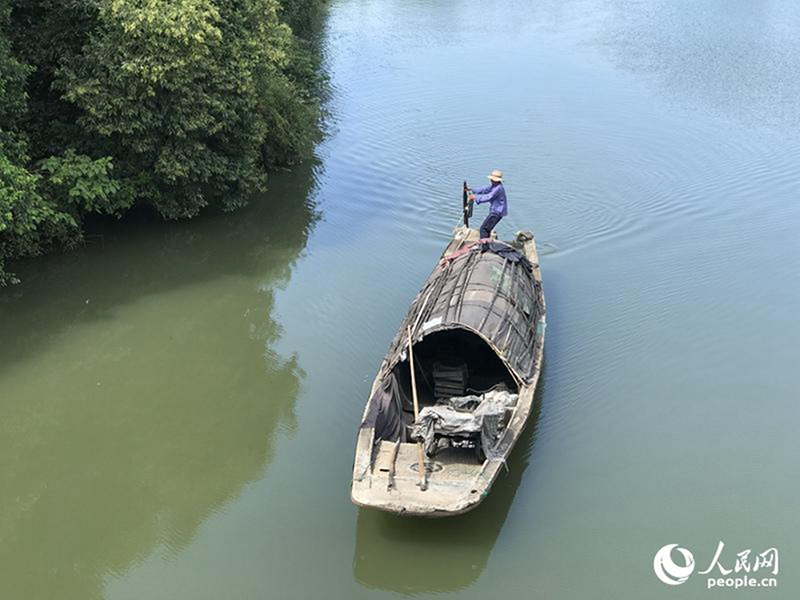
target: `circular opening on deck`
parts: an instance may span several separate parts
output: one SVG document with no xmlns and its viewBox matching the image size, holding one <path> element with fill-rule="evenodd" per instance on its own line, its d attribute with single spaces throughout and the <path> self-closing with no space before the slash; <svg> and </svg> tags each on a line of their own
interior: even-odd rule
<svg viewBox="0 0 800 600">
<path fill-rule="evenodd" d="M 429 473 L 441 471 L 444 468 L 441 464 L 433 462 L 425 464 L 425 469 L 426 473 Z M 419 472 L 419 468 L 418 463 L 413 463 L 410 465 L 410 469 L 415 472 Z"/>
</svg>

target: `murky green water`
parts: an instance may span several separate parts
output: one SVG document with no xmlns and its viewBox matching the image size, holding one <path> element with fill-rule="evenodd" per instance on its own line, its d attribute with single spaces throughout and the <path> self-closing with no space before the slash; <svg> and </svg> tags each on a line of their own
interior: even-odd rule
<svg viewBox="0 0 800 600">
<path fill-rule="evenodd" d="M 624 2 L 614 0 L 499 2 L 340 0 L 332 2 L 325 49 L 332 78 L 331 137 L 320 147 L 318 164 L 273 177 L 270 195 L 243 212 L 179 224 L 144 224 L 106 231 L 74 255 L 53 257 L 22 266 L 23 285 L 0 292 L 0 599 L 94 599 L 343 598 L 449 595 L 460 598 L 696 598 L 708 596 L 705 575 L 694 574 L 680 587 L 665 586 L 653 575 L 653 554 L 666 543 L 677 543 L 693 551 L 699 572 L 709 565 L 720 540 L 726 543 L 721 562 L 732 570 L 738 551 L 779 548 L 777 590 L 719 590 L 714 596 L 794 598 L 800 593 L 798 392 L 800 272 L 800 13 L 795 2 L 735 0 Z M 511 211 L 499 233 L 531 227 L 540 242 L 549 322 L 545 367 L 533 421 L 488 500 L 475 513 L 447 521 L 411 521 L 356 509 L 347 499 L 354 438 L 368 388 L 396 327 L 458 220 L 461 180 L 479 183 L 491 167 L 505 170 Z"/>
</svg>

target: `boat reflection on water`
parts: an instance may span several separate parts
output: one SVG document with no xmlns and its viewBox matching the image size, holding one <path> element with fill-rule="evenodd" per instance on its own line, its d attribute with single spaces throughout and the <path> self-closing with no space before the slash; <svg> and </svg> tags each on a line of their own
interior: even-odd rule
<svg viewBox="0 0 800 600">
<path fill-rule="evenodd" d="M 402 517 L 372 509 L 359 509 L 353 569 L 354 578 L 361 586 L 406 594 L 451 592 L 463 589 L 475 582 L 482 573 L 503 526 L 533 450 L 545 387 L 546 359 L 542 375 L 535 397 L 529 421 L 508 461 L 508 472 L 499 476 L 486 500 L 473 511 L 459 516 L 442 519 Z"/>
</svg>

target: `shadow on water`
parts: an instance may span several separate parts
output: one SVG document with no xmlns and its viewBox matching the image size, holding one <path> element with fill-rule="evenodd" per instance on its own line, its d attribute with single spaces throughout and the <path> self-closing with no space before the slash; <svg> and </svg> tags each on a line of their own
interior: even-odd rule
<svg viewBox="0 0 800 600">
<path fill-rule="evenodd" d="M 542 375 L 535 395 L 533 409 L 527 426 L 508 460 L 508 471 L 501 474 L 484 502 L 474 510 L 461 516 L 437 519 L 424 519 L 400 517 L 374 510 L 359 509 L 353 570 L 355 580 L 367 588 L 388 590 L 405 594 L 453 592 L 466 588 L 477 580 L 485 568 L 492 550 L 503 527 L 534 447 L 544 392 L 544 379 Z"/>
<path fill-rule="evenodd" d="M 264 292 L 268 295 L 270 283 L 288 278 L 291 266 L 305 246 L 318 216 L 309 200 L 315 187 L 317 165 L 309 162 L 299 166 L 294 171 L 271 176 L 269 192 L 239 211 L 225 214 L 204 214 L 190 221 L 155 222 L 141 215 L 120 223 L 106 224 L 87 237 L 86 245 L 75 252 L 41 257 L 14 267 L 24 283 L 0 289 L 0 371 L 29 354 L 37 354 L 63 330 L 94 320 L 113 320 L 115 311 L 144 299 L 170 293 L 183 288 L 236 277 L 250 279 L 266 275 Z M 197 302 L 208 301 L 198 295 Z M 256 306 L 263 305 L 260 296 Z"/>
<path fill-rule="evenodd" d="M 104 584 L 155 551 L 175 553 L 198 535 L 205 519 L 236 497 L 247 483 L 261 476 L 271 461 L 276 433 L 295 428 L 294 405 L 303 376 L 295 357 L 279 357 L 273 348 L 282 330 L 272 314 L 274 292 L 288 281 L 294 263 L 305 247 L 314 216 L 307 199 L 312 192 L 312 166 L 272 178 L 271 195 L 239 213 L 199 219 L 196 223 L 154 225 L 135 232 L 125 228 L 107 231 L 105 245 L 85 248 L 76 256 L 54 257 L 39 265 L 38 274 L 26 273 L 23 285 L 4 292 L 0 306 L 0 562 L 3 566 L 0 598 L 54 598 L 84 600 L 103 597 Z"/>
</svg>

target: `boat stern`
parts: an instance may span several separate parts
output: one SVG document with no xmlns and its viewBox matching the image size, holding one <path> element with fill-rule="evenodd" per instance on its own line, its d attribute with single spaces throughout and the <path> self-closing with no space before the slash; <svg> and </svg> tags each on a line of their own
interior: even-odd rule
<svg viewBox="0 0 800 600">
<path fill-rule="evenodd" d="M 367 508 L 372 508 L 401 515 L 431 517 L 453 516 L 467 512 L 480 504 L 489 491 L 492 481 L 484 467 L 491 462 L 483 463 L 464 459 L 462 452 L 443 452 L 426 463 L 426 486 L 424 490 L 420 486 L 417 445 L 412 443 L 401 443 L 398 448 L 394 442 L 380 442 L 372 467 L 354 475 L 351 490 L 351 499 L 354 504 Z"/>
</svg>

